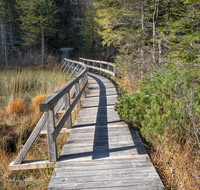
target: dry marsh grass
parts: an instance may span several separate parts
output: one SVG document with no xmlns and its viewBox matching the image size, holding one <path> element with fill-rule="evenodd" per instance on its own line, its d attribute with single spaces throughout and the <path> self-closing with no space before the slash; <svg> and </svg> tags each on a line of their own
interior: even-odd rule
<svg viewBox="0 0 200 190">
<path fill-rule="evenodd" d="M 27 110 L 26 102 L 21 98 L 17 98 L 16 100 L 12 100 L 8 102 L 8 107 L 7 105 L 6 110 L 7 114 L 15 113 L 18 114 L 22 114 L 26 112 Z"/>
<path fill-rule="evenodd" d="M 173 146 L 169 147 L 165 144 L 159 145 L 154 147 L 150 154 L 153 163 L 161 177 L 167 189 L 172 189 L 195 190 L 200 188 L 200 178 L 199 180 L 200 172 L 200 163 L 199 154 L 192 147 L 190 143 L 191 142 L 187 142 L 183 145 L 180 145 L 180 144 L 174 141 Z"/>
<path fill-rule="evenodd" d="M 50 180 L 53 170 L 52 168 L 48 168 L 36 170 L 16 171 L 9 171 L 8 167 L 11 162 L 15 160 L 23 145 L 36 125 L 41 116 L 39 109 L 39 103 L 48 97 L 50 93 L 54 92 L 66 83 L 70 78 L 64 74 L 61 73 L 57 68 L 57 67 L 49 70 L 41 69 L 30 69 L 4 70 L 0 76 L 0 99 L 3 106 L 0 109 L 0 158 L 0 189 L 46 189 Z M 26 156 L 24 160 L 33 160 L 48 159 L 48 154 L 47 139 L 46 135 L 39 135 Z M 61 133 L 57 138 L 57 143 L 58 153 L 60 153 L 68 135 L 67 133 Z M 77 116 L 79 111 L 76 107 L 72 113 L 72 122 L 74 122 Z M 56 119 L 57 121 L 60 117 L 59 113 Z"/>
</svg>

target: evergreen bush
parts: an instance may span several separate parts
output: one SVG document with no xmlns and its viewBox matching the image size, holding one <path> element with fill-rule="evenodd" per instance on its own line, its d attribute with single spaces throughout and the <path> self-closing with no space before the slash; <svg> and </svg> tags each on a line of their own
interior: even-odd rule
<svg viewBox="0 0 200 190">
<path fill-rule="evenodd" d="M 118 112 L 121 119 L 136 126 L 140 129 L 141 133 L 146 139 L 148 141 L 155 143 L 159 143 L 166 141 L 169 146 L 174 140 L 182 144 L 187 141 L 189 141 L 193 144 L 200 145 L 199 140 L 199 125 L 200 103 L 200 96 L 199 92 L 200 86 L 200 78 L 199 73 L 200 67 L 195 67 L 172 65 L 166 64 L 162 69 L 153 71 L 151 75 L 148 75 L 142 78 L 140 85 L 140 92 L 136 92 L 130 95 L 126 95 L 126 92 L 122 89 L 120 89 L 121 96 L 118 99 L 119 103 L 116 103 L 115 108 Z"/>
</svg>

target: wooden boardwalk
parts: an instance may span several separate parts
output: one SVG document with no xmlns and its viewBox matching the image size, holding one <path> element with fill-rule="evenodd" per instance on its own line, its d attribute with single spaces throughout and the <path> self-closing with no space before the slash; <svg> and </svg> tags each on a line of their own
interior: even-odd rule
<svg viewBox="0 0 200 190">
<path fill-rule="evenodd" d="M 121 121 L 116 111 L 114 111 L 114 103 L 115 105 L 117 95 L 115 86 L 107 79 L 98 75 L 90 73 L 88 74 L 89 82 L 89 91 L 79 114 L 57 162 L 48 189 L 62 189 L 60 190 L 77 189 L 124 190 L 147 190 L 165 189 L 154 167 L 150 161 L 137 131 L 131 130 L 125 123 Z"/>
</svg>

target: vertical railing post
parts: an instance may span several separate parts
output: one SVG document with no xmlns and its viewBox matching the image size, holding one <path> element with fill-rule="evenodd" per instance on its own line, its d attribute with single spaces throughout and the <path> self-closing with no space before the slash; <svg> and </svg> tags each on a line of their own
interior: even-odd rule
<svg viewBox="0 0 200 190">
<path fill-rule="evenodd" d="M 102 63 L 100 61 L 100 68 L 102 68 Z M 102 71 L 100 71 L 100 75 L 102 76 Z"/>
<path fill-rule="evenodd" d="M 92 62 L 93 64 L 93 68 L 94 66 L 94 62 Z M 94 72 L 94 67 L 93 69 L 93 74 Z"/>
<path fill-rule="evenodd" d="M 54 108 L 51 109 L 45 113 L 46 115 L 47 131 L 48 147 L 49 158 L 49 162 L 56 162 L 57 160 L 57 150 L 56 141 L 54 142 L 52 142 L 51 133 L 54 131 L 55 127 L 54 112 Z"/>
<path fill-rule="evenodd" d="M 62 63 L 63 61 L 63 66 L 61 62 L 61 64 L 62 66 L 60 70 L 62 71 L 63 67 L 64 69 L 65 63 L 67 61 L 63 60 Z"/>
<path fill-rule="evenodd" d="M 88 61 L 86 61 L 86 65 L 88 65 Z M 89 67 L 87 67 L 87 71 L 89 71 Z"/>
<path fill-rule="evenodd" d="M 110 65 L 108 63 L 108 71 L 110 71 Z M 110 74 L 108 74 L 108 79 L 110 79 Z"/>
<path fill-rule="evenodd" d="M 113 66 L 114 79 L 115 82 L 116 80 L 116 66 Z"/>
<path fill-rule="evenodd" d="M 80 92 L 79 83 L 79 81 L 75 84 L 76 86 L 75 87 L 76 91 L 76 95 L 77 97 Z M 77 103 L 77 107 L 80 108 L 81 108 L 81 103 L 80 98 Z"/>
<path fill-rule="evenodd" d="M 81 85 L 83 89 L 85 82 L 85 74 L 81 79 Z M 82 98 L 85 98 L 85 91 L 84 89 L 82 96 Z"/>
<path fill-rule="evenodd" d="M 70 95 L 68 91 L 63 97 L 64 102 L 65 106 L 65 111 L 67 111 L 70 106 Z M 70 112 L 69 116 L 66 122 L 66 125 L 67 129 L 71 129 L 72 127 L 71 112 Z"/>
<path fill-rule="evenodd" d="M 88 80 L 87 71 L 84 76 L 85 80 L 85 84 Z M 88 84 L 87 82 L 86 88 L 88 88 Z"/>
</svg>

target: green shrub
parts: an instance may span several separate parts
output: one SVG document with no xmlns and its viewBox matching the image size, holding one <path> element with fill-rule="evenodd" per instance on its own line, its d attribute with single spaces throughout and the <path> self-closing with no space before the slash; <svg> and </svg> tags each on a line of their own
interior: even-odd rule
<svg viewBox="0 0 200 190">
<path fill-rule="evenodd" d="M 165 67 L 159 70 L 154 70 L 150 76 L 143 77 L 140 86 L 140 92 L 133 93 L 132 95 L 126 95 L 122 88 L 120 91 L 121 95 L 118 99 L 119 103 L 116 103 L 115 108 L 118 112 L 121 119 L 138 127 L 143 135 L 148 141 L 160 143 L 164 139 L 169 142 L 175 140 L 179 143 L 184 143 L 186 139 L 191 141 L 191 142 L 199 145 L 199 125 L 200 103 L 200 95 L 199 91 L 200 87 L 200 76 L 199 74 L 200 68 L 193 68 L 174 65 L 165 65 Z"/>
</svg>

